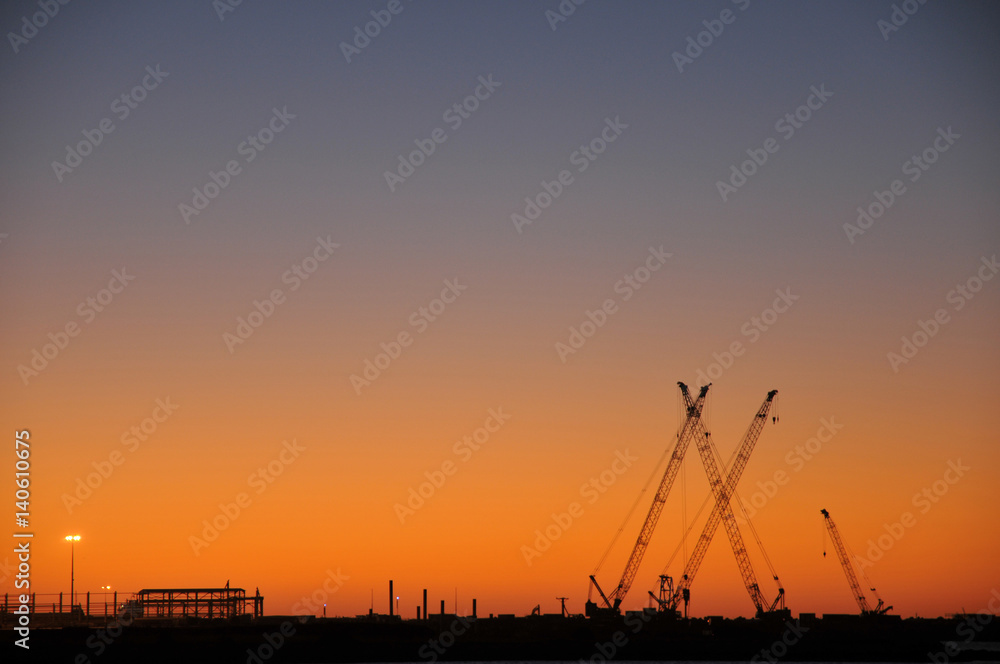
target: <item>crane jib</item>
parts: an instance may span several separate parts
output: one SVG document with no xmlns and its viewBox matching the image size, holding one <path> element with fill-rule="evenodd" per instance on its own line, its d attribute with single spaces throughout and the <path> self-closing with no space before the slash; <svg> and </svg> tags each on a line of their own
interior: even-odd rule
<svg viewBox="0 0 1000 664">
<path fill-rule="evenodd" d="M 708 443 L 708 433 L 699 422 L 704 446 L 704 451 L 700 440 L 699 447 L 716 499 L 716 503 L 702 532 L 694 551 L 688 561 L 681 579 L 668 603 L 669 608 L 676 609 L 688 591 L 703 560 L 719 523 L 725 518 L 727 530 L 745 585 L 758 612 L 763 612 L 765 603 L 756 580 L 730 507 L 730 500 L 762 430 L 771 404 L 777 391 L 771 390 L 758 410 L 742 440 L 735 460 L 724 485 L 720 488 L 721 479 Z M 714 478 L 709 466 L 715 469 Z"/>
<path fill-rule="evenodd" d="M 709 386 L 702 387 L 696 400 L 692 403 L 686 385 L 677 383 L 688 404 L 687 417 L 670 460 L 667 465 L 658 488 L 618 585 L 610 596 L 613 604 L 609 607 L 617 610 L 633 583 L 644 554 L 677 474 L 701 416 Z"/>
</svg>

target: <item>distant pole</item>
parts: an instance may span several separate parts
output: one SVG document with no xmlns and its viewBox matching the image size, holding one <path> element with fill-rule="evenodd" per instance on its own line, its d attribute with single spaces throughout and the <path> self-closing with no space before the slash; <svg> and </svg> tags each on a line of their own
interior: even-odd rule
<svg viewBox="0 0 1000 664">
<path fill-rule="evenodd" d="M 71 593 L 70 612 L 72 613 L 75 602 L 75 542 L 82 538 L 78 535 L 68 535 L 63 538 L 71 543 Z"/>
<path fill-rule="evenodd" d="M 477 617 L 477 602 L 476 598 L 472 598 L 472 617 L 475 618 Z"/>
<path fill-rule="evenodd" d="M 389 582 L 389 616 L 392 617 L 393 615 L 393 600 L 394 596 L 393 591 L 393 582 L 391 579 Z"/>
<path fill-rule="evenodd" d="M 427 591 L 426 587 L 423 591 L 423 611 L 424 619 L 427 619 L 428 616 L 427 611 Z"/>
</svg>

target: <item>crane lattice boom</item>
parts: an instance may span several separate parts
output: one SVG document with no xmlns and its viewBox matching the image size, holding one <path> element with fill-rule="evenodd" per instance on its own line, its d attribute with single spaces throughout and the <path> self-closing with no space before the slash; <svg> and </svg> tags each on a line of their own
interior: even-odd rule
<svg viewBox="0 0 1000 664">
<path fill-rule="evenodd" d="M 730 500 L 764 426 L 770 406 L 777 391 L 772 389 L 767 395 L 743 437 L 725 484 L 720 487 L 713 483 L 713 491 L 716 495 L 716 503 L 705 526 L 680 580 L 668 605 L 670 609 L 676 609 L 693 582 L 695 576 L 704 558 L 716 530 L 728 511 L 727 527 L 745 584 L 758 611 L 763 612 L 764 601 L 751 568 L 738 529 L 729 530 L 728 522 L 736 526 L 730 506 Z M 705 445 L 708 446 L 707 433 L 699 421 L 699 437 L 705 439 Z M 721 482 L 713 458 L 710 465 L 715 466 L 716 482 Z"/>
<path fill-rule="evenodd" d="M 638 537 L 624 570 L 618 586 L 607 596 L 601 591 L 592 575 L 591 580 L 598 590 L 607 607 L 617 611 L 629 590 L 633 582 L 660 515 L 681 465 L 685 453 L 694 434 L 696 426 L 699 422 L 709 386 L 702 387 L 696 400 L 692 402 L 686 385 L 679 382 L 678 385 L 688 405 L 687 417 Z"/>
<path fill-rule="evenodd" d="M 699 430 L 696 434 L 697 446 L 716 501 L 716 507 L 719 511 L 738 565 L 742 580 L 759 615 L 765 613 L 767 605 L 758 583 L 730 503 L 732 492 L 727 490 L 728 483 L 724 484 L 713 453 L 710 437 L 702 422 L 699 422 Z M 751 428 L 759 421 L 764 423 L 774 393 L 770 393 L 755 418 Z M 756 428 L 758 436 L 760 428 Z M 735 481 L 732 486 L 735 490 Z"/>
<path fill-rule="evenodd" d="M 843 568 L 852 592 L 863 615 L 880 615 L 885 613 L 893 607 L 883 608 L 883 602 L 880 598 L 875 609 L 871 608 L 859 583 L 846 549 L 838 530 L 828 511 L 821 509 L 829 533 L 840 562 Z"/>
</svg>

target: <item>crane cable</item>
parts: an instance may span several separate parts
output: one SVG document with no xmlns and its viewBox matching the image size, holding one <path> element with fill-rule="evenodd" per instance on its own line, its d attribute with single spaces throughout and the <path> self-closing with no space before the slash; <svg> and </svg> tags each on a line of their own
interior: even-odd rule
<svg viewBox="0 0 1000 664">
<path fill-rule="evenodd" d="M 656 467 L 650 475 L 635 501 L 629 510 L 605 551 L 598 562 L 593 571 L 594 576 L 599 571 L 622 533 L 646 492 L 650 484 L 657 474 L 657 472 L 670 450 L 666 450 L 657 463 Z"/>
<path fill-rule="evenodd" d="M 857 561 L 858 559 L 851 549 L 848 543 L 841 537 L 841 543 L 849 556 L 849 560 L 853 563 L 852 568 L 857 567 L 860 571 L 869 589 L 873 594 L 876 600 L 882 603 L 882 600 L 864 569 Z M 824 519 L 823 526 L 823 556 L 826 557 L 826 552 L 827 532 L 829 528 L 827 521 L 829 519 Z"/>
<path fill-rule="evenodd" d="M 684 534 L 682 542 L 678 543 L 674 551 L 663 568 L 662 573 L 666 574 L 679 552 L 680 553 L 686 539 L 697 524 L 699 517 L 708 503 L 713 497 L 710 491 L 699 508 L 690 524 Z"/>
<path fill-rule="evenodd" d="M 594 568 L 592 575 L 596 575 L 603 565 L 628 523 L 652 482 L 657 477 L 660 468 L 666 458 L 673 450 L 673 446 L 668 446 L 664 451 L 640 492 L 635 501 L 630 508 L 622 522 L 605 551 Z M 675 445 L 677 440 L 679 440 L 683 427 L 686 422 L 686 408 L 685 415 L 675 436 Z"/>
<path fill-rule="evenodd" d="M 686 545 L 686 541 L 691 532 L 698 521 L 707 504 L 712 500 L 714 505 L 714 498 L 713 493 L 709 491 L 696 513 L 690 524 L 683 533 L 681 540 L 662 569 L 661 574 L 666 574 L 679 552 L 684 548 L 685 567 L 687 562 Z M 711 398 L 711 394 L 706 400 L 705 408 L 702 413 L 706 415 L 710 425 L 711 411 L 709 408 Z M 737 450 L 734 450 L 729 465 L 732 465 L 735 461 Z M 711 442 L 710 428 L 706 427 L 707 436 Z"/>
<path fill-rule="evenodd" d="M 732 499 L 735 497 L 740 510 L 744 517 L 755 539 L 773 579 L 781 586 L 779 578 L 774 568 L 752 521 L 746 510 L 744 502 L 735 489 L 730 499 L 730 507 L 732 504 Z M 714 441 L 710 439 L 710 446 L 721 466 L 722 460 Z M 736 450 L 730 460 L 735 461 Z M 729 467 L 723 466 L 726 470 L 728 476 Z"/>
<path fill-rule="evenodd" d="M 781 586 L 779 578 L 754 525 L 748 515 L 741 499 L 736 502 L 738 502 L 742 513 L 749 527 L 760 550 L 773 579 Z"/>
<path fill-rule="evenodd" d="M 865 581 L 868 588 L 879 602 L 883 601 L 878 594 L 873 584 L 865 571 L 863 566 L 858 563 L 858 557 L 853 552 L 848 544 L 841 538 L 843 544 L 849 555 L 851 560 L 860 572 Z"/>
</svg>

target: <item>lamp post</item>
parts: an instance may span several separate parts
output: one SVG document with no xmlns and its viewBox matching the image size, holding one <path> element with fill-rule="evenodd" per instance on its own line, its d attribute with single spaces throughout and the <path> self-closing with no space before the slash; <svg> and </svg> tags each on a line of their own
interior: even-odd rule
<svg viewBox="0 0 1000 664">
<path fill-rule="evenodd" d="M 75 542 L 82 538 L 78 535 L 68 535 L 64 538 L 71 543 L 71 615 L 75 604 Z"/>
</svg>

